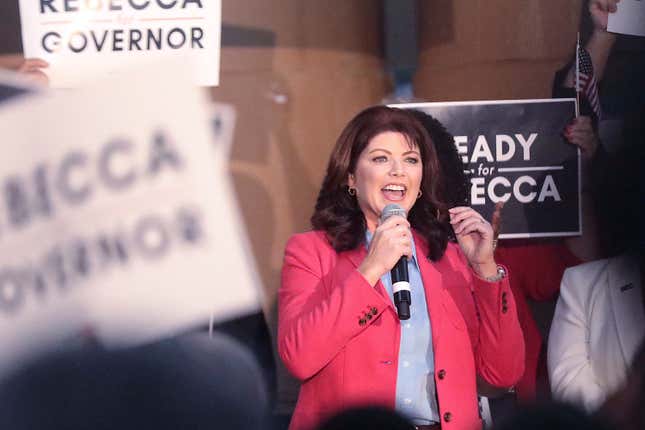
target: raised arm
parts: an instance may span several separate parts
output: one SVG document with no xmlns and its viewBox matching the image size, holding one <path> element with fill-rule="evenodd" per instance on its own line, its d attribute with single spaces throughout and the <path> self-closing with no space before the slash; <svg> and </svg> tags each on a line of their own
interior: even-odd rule
<svg viewBox="0 0 645 430">
<path fill-rule="evenodd" d="M 566 128 L 564 134 L 567 140 L 572 144 L 580 148 L 582 161 L 581 166 L 582 193 L 581 197 L 583 234 L 579 236 L 566 237 L 564 241 L 569 250 L 582 261 L 592 261 L 603 257 L 603 251 L 601 246 L 599 228 L 593 201 L 593 182 L 591 176 L 592 164 L 606 155 L 601 147 L 599 137 L 593 127 L 591 118 L 587 116 L 581 116 L 574 119 Z"/>
<path fill-rule="evenodd" d="M 525 350 L 524 339 L 518 319 L 517 308 L 513 294 L 510 287 L 508 276 L 496 282 L 488 282 L 474 276 L 473 297 L 475 301 L 479 320 L 479 340 L 474 350 L 478 375 L 485 381 L 494 387 L 510 388 L 515 385 L 524 373 L 525 357 Z"/>
<path fill-rule="evenodd" d="M 455 207 L 450 210 L 451 222 L 460 248 L 468 266 L 472 269 L 472 294 L 478 319 L 478 341 L 473 344 L 478 374 L 491 385 L 499 387 L 510 387 L 518 381 L 524 370 L 524 341 L 517 315 L 517 308 L 511 291 L 508 277 L 498 272 L 498 266 L 494 259 L 494 249 L 493 242 L 495 233 L 492 225 L 487 222 L 476 212 L 469 207 Z"/>
<path fill-rule="evenodd" d="M 607 26 L 609 13 L 615 12 L 617 3 L 621 0 L 589 0 L 589 12 L 591 16 L 593 25 L 593 30 L 590 38 L 584 47 L 590 55 L 593 64 L 595 77 L 597 81 L 601 81 L 607 62 L 608 58 L 616 38 L 615 34 L 607 32 Z M 575 64 L 573 64 L 566 77 L 563 86 L 568 87 L 573 87 L 575 80 Z"/>
</svg>

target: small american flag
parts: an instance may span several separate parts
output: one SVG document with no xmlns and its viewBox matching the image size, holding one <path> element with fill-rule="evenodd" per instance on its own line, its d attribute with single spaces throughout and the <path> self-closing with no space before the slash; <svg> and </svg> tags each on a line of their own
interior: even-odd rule
<svg viewBox="0 0 645 430">
<path fill-rule="evenodd" d="M 601 117 L 601 109 L 597 86 L 597 82 L 594 75 L 593 66 L 589 53 L 578 43 L 578 63 L 576 69 L 577 74 L 576 79 L 576 91 L 584 94 L 594 112 L 599 120 Z"/>
</svg>

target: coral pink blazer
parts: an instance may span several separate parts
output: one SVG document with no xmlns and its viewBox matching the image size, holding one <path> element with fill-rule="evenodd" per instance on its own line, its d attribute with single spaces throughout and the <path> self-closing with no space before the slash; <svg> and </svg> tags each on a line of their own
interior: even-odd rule
<svg viewBox="0 0 645 430">
<path fill-rule="evenodd" d="M 372 287 L 356 269 L 367 254 L 363 245 L 354 250 L 338 253 L 330 245 L 323 232 L 313 231 L 293 236 L 287 244 L 279 294 L 278 351 L 286 367 L 303 382 L 289 430 L 311 430 L 323 420 L 349 407 L 375 405 L 394 408 L 397 376 L 400 333 L 400 322 L 391 300 L 381 282 Z M 442 429 L 472 430 L 481 428 L 476 391 L 476 373 L 493 386 L 509 387 L 517 382 L 524 370 L 524 343 L 508 278 L 496 283 L 485 282 L 473 274 L 457 244 L 449 243 L 443 258 L 437 263 L 427 260 L 427 246 L 422 237 L 413 233 L 431 321 L 435 364 L 435 377 Z"/>
</svg>

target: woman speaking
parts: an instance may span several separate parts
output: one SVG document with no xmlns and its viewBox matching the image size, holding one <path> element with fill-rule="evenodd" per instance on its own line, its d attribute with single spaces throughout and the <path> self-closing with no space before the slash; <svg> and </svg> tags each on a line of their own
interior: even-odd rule
<svg viewBox="0 0 645 430">
<path fill-rule="evenodd" d="M 278 349 L 287 368 L 303 382 L 290 430 L 311 429 L 323 420 L 347 408 L 374 405 L 395 409 L 421 429 L 437 428 L 467 430 L 481 428 L 476 393 L 477 374 L 490 385 L 510 388 L 523 374 L 524 345 L 506 270 L 493 260 L 493 232 L 489 223 L 469 207 L 448 207 L 435 147 L 425 128 L 410 112 L 378 105 L 362 111 L 346 126 L 334 147 L 311 221 L 314 230 L 291 237 L 286 248 L 279 299 Z M 401 264 L 407 265 L 411 302 L 409 318 L 399 315 L 394 305 L 391 269 Z M 388 217 L 383 208 L 394 203 L 401 209 Z"/>
</svg>

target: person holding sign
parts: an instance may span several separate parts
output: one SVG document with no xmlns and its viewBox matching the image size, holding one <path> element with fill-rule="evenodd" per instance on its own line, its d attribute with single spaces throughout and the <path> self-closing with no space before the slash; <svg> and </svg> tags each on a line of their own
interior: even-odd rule
<svg viewBox="0 0 645 430">
<path fill-rule="evenodd" d="M 450 207 L 445 198 L 447 191 L 435 146 L 422 124 L 408 111 L 381 106 L 363 110 L 346 126 L 333 149 L 312 219 L 313 231 L 293 236 L 287 244 L 279 293 L 278 351 L 287 368 L 303 382 L 290 430 L 308 429 L 330 416 L 352 406 L 379 405 L 399 411 L 419 428 L 437 428 L 449 424 L 451 429 L 481 429 L 476 390 L 477 374 L 494 387 L 511 387 L 524 372 L 524 343 L 506 270 L 493 259 L 493 231 L 491 225 L 468 206 Z M 409 320 L 398 314 L 393 304 L 393 285 L 390 271 L 403 260 L 408 272 L 411 303 Z M 396 203 L 401 214 L 382 219 L 384 208 Z"/>
<path fill-rule="evenodd" d="M 482 380 L 478 380 L 478 393 L 488 399 L 481 404 L 482 416 L 487 424 L 494 425 L 502 421 L 516 409 L 518 403 L 527 404 L 534 403 L 539 394 L 541 398 L 545 392 L 549 392 L 545 358 L 542 354 L 543 339 L 528 301 L 549 301 L 557 294 L 564 269 L 582 262 L 569 249 L 571 238 L 561 241 L 528 239 L 524 240 L 513 239 L 501 240 L 495 250 L 495 260 L 508 267 L 512 275 L 511 290 L 514 296 L 519 322 L 523 332 L 525 347 L 525 371 L 512 390 L 492 388 Z M 445 197 L 453 205 L 461 205 L 468 204 L 470 196 L 469 179 L 464 171 L 464 166 L 456 149 L 453 138 L 437 119 L 421 111 L 411 109 L 410 112 L 414 114 L 425 127 L 435 145 L 442 168 L 443 177 L 449 191 Z M 498 202 L 491 218 L 491 223 L 496 237 L 500 232 L 504 217 L 502 213 L 503 202 Z M 587 142 L 582 141 L 582 137 L 587 135 L 583 128 L 567 134 L 575 134 L 584 146 L 592 146 Z M 587 239 L 585 243 L 589 244 L 593 240 Z"/>
<path fill-rule="evenodd" d="M 25 59 L 20 66 L 17 71 L 31 81 L 38 84 L 46 86 L 50 83 L 47 74 L 42 70 L 47 68 L 49 64 L 44 60 L 36 58 L 32 59 Z"/>
<path fill-rule="evenodd" d="M 588 3 L 588 10 L 593 26 L 592 32 L 583 50 L 589 57 L 591 64 L 591 73 L 587 74 L 590 81 L 600 82 L 606 68 L 611 50 L 616 40 L 616 35 L 607 31 L 608 15 L 616 11 L 617 3 L 621 0 L 590 0 Z M 562 88 L 573 88 L 578 84 L 584 84 L 580 82 L 580 76 L 576 76 L 576 73 L 585 73 L 580 68 L 580 63 L 577 68 L 575 62 L 556 74 L 554 85 L 554 93 L 560 93 Z M 581 105 L 581 114 L 586 115 L 593 114 L 598 121 L 598 110 L 594 108 L 595 101 L 586 96 L 580 99 Z M 582 62 L 580 56 L 576 56 L 580 62 Z M 596 97 L 599 106 L 599 99 Z"/>
<path fill-rule="evenodd" d="M 50 65 L 47 62 L 41 59 L 35 58 L 26 59 L 16 56 L 0 56 L 0 69 L 6 69 L 14 71 L 26 78 L 30 82 L 39 85 L 49 86 L 49 79 L 44 70 Z"/>
<path fill-rule="evenodd" d="M 600 213 L 598 219 L 601 230 L 609 240 L 606 244 L 607 257 L 567 269 L 561 282 L 560 292 L 548 340 L 548 366 L 553 396 L 560 400 L 576 404 L 590 411 L 596 411 L 608 396 L 624 388 L 630 377 L 629 368 L 641 344 L 645 341 L 645 295 L 643 290 L 645 271 L 645 231 L 642 220 L 642 210 L 644 201 L 642 169 L 642 162 L 645 157 L 645 125 L 642 121 L 631 123 L 625 134 L 625 142 L 620 149 L 593 166 L 593 195 Z M 607 411 L 619 418 L 624 412 L 614 409 L 615 405 Z"/>
</svg>

